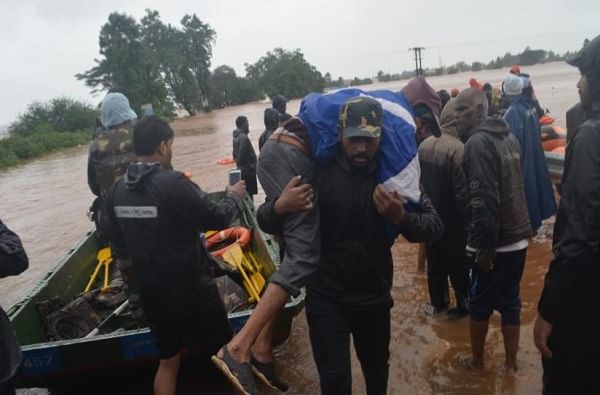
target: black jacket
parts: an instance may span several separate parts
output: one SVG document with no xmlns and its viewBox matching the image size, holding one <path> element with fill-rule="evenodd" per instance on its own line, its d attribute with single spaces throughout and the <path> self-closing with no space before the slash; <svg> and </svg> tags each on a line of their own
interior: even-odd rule
<svg viewBox="0 0 600 395">
<path fill-rule="evenodd" d="M 469 185 L 469 202 L 471 210 L 471 221 L 468 227 L 468 245 L 472 248 L 494 252 L 497 247 L 506 246 L 530 237 L 532 233 L 526 204 L 521 166 L 521 152 L 518 140 L 509 130 L 504 120 L 497 118 L 487 118 L 474 127 L 467 139 L 464 150 L 463 165 Z"/>
<path fill-rule="evenodd" d="M 179 172 L 162 169 L 159 164 L 138 164 L 130 165 L 123 177 L 118 180 L 110 191 L 107 207 L 111 226 L 111 245 L 116 258 L 130 258 L 140 287 L 142 304 L 145 313 L 151 321 L 168 320 L 198 313 L 208 303 L 214 302 L 213 297 L 214 286 L 212 273 L 205 248 L 199 243 L 199 232 L 210 229 L 225 229 L 238 214 L 241 201 L 236 194 L 230 193 L 220 202 L 216 203 L 210 200 L 205 192 Z"/>
<path fill-rule="evenodd" d="M 456 128 L 454 114 L 455 100 L 451 100 L 443 110 L 440 118 L 442 134 L 439 138 L 432 136 L 426 139 L 419 147 L 419 159 L 421 170 L 421 183 L 425 191 L 432 202 L 444 225 L 444 237 L 440 242 L 448 241 L 453 242 L 460 241 L 465 242 L 466 236 L 466 227 L 470 220 L 470 212 L 468 204 L 468 190 L 466 178 L 463 168 L 463 158 L 464 144 L 460 141 Z"/>
<path fill-rule="evenodd" d="M 28 258 L 23 248 L 20 238 L 13 232 L 0 220 L 0 278 L 21 273 L 28 267 Z M 8 380 L 14 376 L 20 364 L 21 357 L 21 353 L 14 330 L 4 310 L 0 306 L 0 384 Z"/>
<path fill-rule="evenodd" d="M 249 168 L 256 169 L 257 160 L 255 152 L 251 142 L 248 137 L 248 133 L 240 130 L 241 129 L 235 129 L 233 132 L 233 157 L 236 163 L 238 169 L 242 169 Z"/>
<path fill-rule="evenodd" d="M 585 300 L 573 300 L 574 291 L 586 276 L 597 275 L 600 263 L 600 102 L 596 102 L 587 114 L 588 118 L 577 130 L 566 151 L 561 198 L 554 228 L 553 247 L 555 258 L 551 264 L 545 280 L 545 285 L 539 305 L 539 312 L 548 321 L 553 323 L 560 320 L 571 306 L 585 303 Z M 597 311 L 589 314 L 597 315 Z"/>
<path fill-rule="evenodd" d="M 325 295 L 349 306 L 361 306 L 381 302 L 391 302 L 390 292 L 393 278 L 393 262 L 390 249 L 392 245 L 385 233 L 386 221 L 378 213 L 372 197 L 377 181 L 375 166 L 366 171 L 353 170 L 340 152 L 334 162 L 327 166 L 318 168 L 316 176 L 316 185 L 319 197 L 318 201 L 320 214 L 321 254 L 318 270 L 312 277 L 307 287 L 308 291 Z M 411 241 L 424 241 L 440 237 L 443 231 L 443 226 L 435 210 L 428 199 L 424 197 L 419 212 L 407 213 L 400 227 L 401 233 Z M 275 215 L 271 203 L 259 207 L 258 220 L 261 227 L 269 233 L 278 233 L 277 224 L 282 220 Z"/>
</svg>

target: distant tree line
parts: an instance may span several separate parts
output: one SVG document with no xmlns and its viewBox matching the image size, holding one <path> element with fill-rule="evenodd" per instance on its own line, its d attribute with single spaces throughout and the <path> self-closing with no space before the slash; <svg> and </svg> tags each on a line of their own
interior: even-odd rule
<svg viewBox="0 0 600 395">
<path fill-rule="evenodd" d="M 476 61 L 469 64 L 463 61 L 458 62 L 450 66 L 443 66 L 439 68 L 428 68 L 424 70 L 426 76 L 433 76 L 447 74 L 454 74 L 462 72 L 477 71 L 492 69 L 508 68 L 515 64 L 526 66 L 542 63 L 559 61 L 563 61 L 574 55 L 574 52 L 567 52 L 561 55 L 554 52 L 538 49 L 531 49 L 528 45 L 522 52 L 514 55 L 510 53 L 506 53 L 503 57 L 498 57 L 486 63 Z M 355 77 L 352 79 L 345 79 L 341 76 L 337 79 L 333 79 L 330 73 L 325 73 L 326 88 L 340 88 L 350 86 L 369 84 L 374 81 L 370 78 L 363 78 Z M 409 70 L 394 74 L 386 73 L 380 70 L 375 77 L 378 82 L 385 82 L 409 79 L 415 76 L 415 70 Z"/>
<path fill-rule="evenodd" d="M 151 103 L 157 114 L 170 117 L 177 108 L 183 109 L 192 115 L 211 109 L 248 102 L 277 94 L 281 94 L 289 98 L 299 98 L 312 91 L 322 91 L 326 84 L 320 72 L 306 61 L 301 50 L 290 51 L 278 48 L 268 53 L 253 64 L 245 64 L 246 76 L 237 76 L 234 69 L 226 65 L 219 66 L 211 73 L 212 48 L 216 41 L 216 32 L 195 15 L 184 15 L 178 27 L 162 22 L 158 11 L 146 10 L 146 14 L 138 23 L 133 17 L 115 12 L 109 15 L 108 20 L 101 28 L 99 38 L 101 59 L 95 59 L 96 65 L 90 69 L 75 76 L 95 91 L 102 91 L 116 86 L 125 91 L 134 110 L 139 111 L 142 104 Z"/>
</svg>

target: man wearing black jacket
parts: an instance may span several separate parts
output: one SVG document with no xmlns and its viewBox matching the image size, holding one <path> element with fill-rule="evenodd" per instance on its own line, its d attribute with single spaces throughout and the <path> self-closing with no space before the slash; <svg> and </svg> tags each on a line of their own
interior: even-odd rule
<svg viewBox="0 0 600 395">
<path fill-rule="evenodd" d="M 554 229 L 553 244 L 554 257 L 546 274 L 544 287 L 538 306 L 539 314 L 534 327 L 534 339 L 536 346 L 542 353 L 544 394 L 600 394 L 600 343 L 598 337 L 600 330 L 600 114 L 600 35 L 584 47 L 569 63 L 579 68 L 581 75 L 578 85 L 582 110 L 586 112 L 586 120 L 577 128 L 574 136 L 567 147 L 561 193 L 561 198 Z"/>
<path fill-rule="evenodd" d="M 351 334 L 364 376 L 368 395 L 386 394 L 389 368 L 390 310 L 393 304 L 391 293 L 393 274 L 393 263 L 390 249 L 393 243 L 386 231 L 386 225 L 391 223 L 410 241 L 424 241 L 440 237 L 443 231 L 441 220 L 428 199 L 424 196 L 417 212 L 404 211 L 402 200 L 397 193 L 391 193 L 378 183 L 375 159 L 382 133 L 383 111 L 378 101 L 366 97 L 351 98 L 341 107 L 339 124 L 341 140 L 338 155 L 331 164 L 316 169 L 316 190 L 320 215 L 321 254 L 317 270 L 309 280 L 307 287 L 306 310 L 313 353 L 319 374 L 322 395 L 351 394 L 350 341 Z M 276 202 L 287 198 L 283 194 L 277 200 L 267 202 L 259 208 L 258 217 L 261 228 L 270 233 L 281 233 L 284 216 L 276 214 L 287 210 Z"/>
<path fill-rule="evenodd" d="M 236 120 L 236 128 L 233 132 L 233 157 L 236 163 L 237 169 L 241 170 L 241 179 L 245 181 L 248 194 L 252 196 L 257 194 L 257 187 L 256 170 L 257 160 L 255 152 L 251 142 L 248 136 L 249 132 L 249 125 L 247 117 L 243 116 L 239 116 Z"/>
<path fill-rule="evenodd" d="M 510 371 L 517 371 L 516 356 L 519 342 L 521 305 L 519 288 L 525 262 L 528 240 L 532 233 L 526 204 L 521 166 L 521 152 L 518 140 L 510 132 L 503 119 L 487 117 L 487 101 L 481 90 L 470 88 L 461 92 L 456 99 L 456 122 L 461 139 L 465 142 L 463 164 L 469 187 L 469 204 L 471 211 L 471 219 L 467 231 L 467 254 L 471 262 L 471 286 L 468 299 L 470 318 L 469 325 L 473 357 L 465 361 L 469 367 L 481 369 L 484 365 L 484 349 L 490 316 L 495 309 L 500 312 L 505 350 L 505 366 Z"/>
<path fill-rule="evenodd" d="M 13 379 L 21 362 L 21 351 L 16 336 L 15 332 L 7 316 L 0 306 L 0 395 L 15 395 Z M 23 248 L 20 238 L 13 232 L 0 220 L 0 278 L 19 274 L 28 268 L 28 258 Z"/>
<path fill-rule="evenodd" d="M 224 308 L 215 283 L 205 247 L 200 243 L 198 233 L 203 230 L 226 228 L 238 215 L 245 189 L 243 181 L 232 186 L 224 199 L 217 203 L 212 202 L 205 193 L 182 173 L 171 169 L 171 149 L 174 133 L 166 122 L 154 116 L 147 116 L 136 125 L 133 135 L 133 143 L 138 162 L 131 165 L 110 190 L 107 206 L 111 228 L 111 247 L 117 260 L 130 259 L 135 277 L 140 286 L 142 307 L 155 337 L 161 360 L 154 381 L 154 394 L 175 394 L 176 382 L 182 348 L 199 348 L 210 353 L 217 351 L 232 335 Z"/>
</svg>

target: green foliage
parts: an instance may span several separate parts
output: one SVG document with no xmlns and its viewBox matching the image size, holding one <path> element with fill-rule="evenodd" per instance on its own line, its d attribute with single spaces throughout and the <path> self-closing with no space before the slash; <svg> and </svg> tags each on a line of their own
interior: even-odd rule
<svg viewBox="0 0 600 395">
<path fill-rule="evenodd" d="M 16 164 L 21 161 L 31 159 L 60 149 L 89 143 L 91 138 L 91 134 L 89 130 L 69 132 L 48 131 L 25 135 L 12 135 L 4 139 L 0 140 L 0 168 L 5 168 Z"/>
<path fill-rule="evenodd" d="M 221 108 L 232 105 L 237 105 L 260 99 L 257 88 L 253 82 L 247 79 L 243 78 L 237 76 L 235 70 L 229 66 L 223 65 L 216 68 L 209 79 L 209 86 L 210 90 L 209 101 L 211 108 Z"/>
<path fill-rule="evenodd" d="M 319 71 L 305 60 L 302 52 L 298 49 L 294 51 L 288 51 L 281 48 L 278 48 L 268 53 L 252 65 L 246 64 L 246 77 L 258 86 L 261 94 L 263 93 L 271 97 L 278 94 L 281 94 L 289 98 L 299 98 L 311 92 L 322 92 L 325 86 L 325 80 Z"/>
<path fill-rule="evenodd" d="M 26 111 L 18 116 L 17 120 L 10 125 L 9 130 L 9 134 L 14 135 L 29 135 L 53 131 L 60 132 L 73 132 L 77 130 L 93 130 L 99 112 L 88 104 L 64 97 L 53 99 L 47 103 L 35 102 L 27 106 Z"/>
<path fill-rule="evenodd" d="M 122 89 L 129 100 L 132 108 L 139 113 L 141 104 L 152 103 L 155 113 L 164 116 L 171 116 L 174 108 L 173 103 L 169 100 L 167 89 L 163 81 L 155 58 L 148 56 L 148 50 L 144 45 L 141 27 L 134 18 L 123 14 L 113 13 L 109 15 L 108 21 L 101 29 L 99 39 L 100 53 L 104 58 L 95 60 L 96 66 L 75 76 L 96 92 L 115 87 Z"/>
<path fill-rule="evenodd" d="M 159 70 L 169 94 L 177 104 L 193 115 L 205 108 L 208 98 L 210 69 L 212 49 L 215 39 L 215 31 L 208 25 L 200 21 L 196 15 L 185 15 L 181 21 L 182 29 L 163 24 L 157 11 L 147 10 L 146 16 L 141 20 L 141 30 L 146 55 Z"/>
</svg>

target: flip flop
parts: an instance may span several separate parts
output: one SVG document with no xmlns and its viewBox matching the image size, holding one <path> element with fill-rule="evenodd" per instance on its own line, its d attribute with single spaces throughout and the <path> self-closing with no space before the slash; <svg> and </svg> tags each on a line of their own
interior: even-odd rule
<svg viewBox="0 0 600 395">
<path fill-rule="evenodd" d="M 210 358 L 215 365 L 236 388 L 242 395 L 261 395 L 257 388 L 253 377 L 251 364 L 247 362 L 238 362 L 231 356 L 226 345 L 222 347 L 223 354 L 222 358 L 214 355 Z"/>
<path fill-rule="evenodd" d="M 267 363 L 263 363 L 259 361 L 252 355 L 251 360 L 252 369 L 255 375 L 264 383 L 271 388 L 278 390 L 282 392 L 286 392 L 289 388 L 288 384 L 284 381 L 275 373 L 274 366 L 274 362 Z"/>
</svg>

